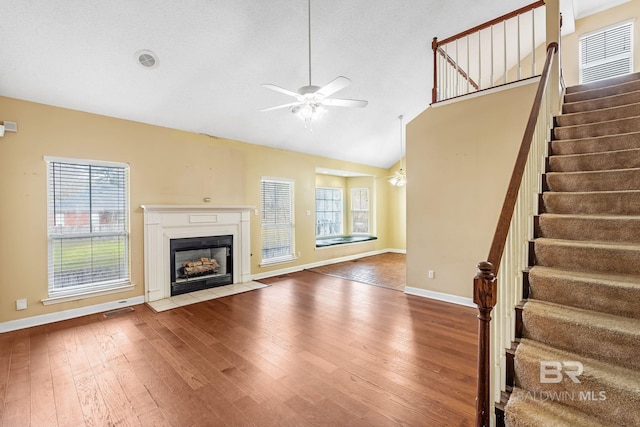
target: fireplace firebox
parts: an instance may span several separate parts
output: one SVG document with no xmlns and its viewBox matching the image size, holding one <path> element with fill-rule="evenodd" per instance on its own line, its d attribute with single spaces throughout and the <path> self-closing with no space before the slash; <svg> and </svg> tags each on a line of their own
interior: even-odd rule
<svg viewBox="0 0 640 427">
<path fill-rule="evenodd" d="M 194 291 L 226 285 L 233 283 L 233 235 L 214 236 L 170 239 L 170 248 L 171 288 L 171 296 L 174 296 Z"/>
</svg>

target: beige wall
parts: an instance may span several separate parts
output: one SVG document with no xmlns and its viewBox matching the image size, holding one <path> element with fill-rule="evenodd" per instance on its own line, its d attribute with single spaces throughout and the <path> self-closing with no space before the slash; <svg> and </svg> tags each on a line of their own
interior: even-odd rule
<svg viewBox="0 0 640 427">
<path fill-rule="evenodd" d="M 633 63 L 635 72 L 640 71 L 640 22 L 637 21 L 640 16 L 640 0 L 633 0 L 618 6 L 590 16 L 575 21 L 575 32 L 562 38 L 562 63 L 566 85 L 571 86 L 579 83 L 579 51 L 578 49 L 580 37 L 590 32 L 615 24 L 624 22 L 631 19 L 635 19 L 633 26 L 634 34 L 634 39 L 633 44 L 634 54 Z"/>
<path fill-rule="evenodd" d="M 0 141 L 0 251 L 0 271 L 6 272 L 0 284 L 0 322 L 143 295 L 143 215 L 140 204 L 203 204 L 203 197 L 211 197 L 211 205 L 245 205 L 260 206 L 260 178 L 264 176 L 289 178 L 295 181 L 296 251 L 300 251 L 300 258 L 296 262 L 276 265 L 265 268 L 260 268 L 260 217 L 251 215 L 251 271 L 254 275 L 271 271 L 390 247 L 386 223 L 391 215 L 384 182 L 376 181 L 378 240 L 357 245 L 348 245 L 316 251 L 314 227 L 316 167 L 346 170 L 378 176 L 389 175 L 388 170 L 154 126 L 0 97 L 0 118 L 18 123 L 19 133 L 7 133 Z M 52 156 L 123 162 L 131 164 L 130 188 L 131 218 L 131 276 L 136 287 L 133 291 L 43 307 L 39 300 L 47 297 L 46 165 L 43 156 Z M 15 311 L 15 299 L 28 299 L 28 310 Z"/>
<path fill-rule="evenodd" d="M 407 286 L 470 298 L 472 297 L 472 280 L 476 272 L 476 264 L 486 258 L 513 165 L 536 89 L 535 83 L 427 109 L 407 125 L 407 168 L 409 181 L 406 189 L 407 211 Z M 428 269 L 435 272 L 435 279 L 427 279 Z"/>
<path fill-rule="evenodd" d="M 388 236 L 390 240 L 389 247 L 395 249 L 406 250 L 406 232 L 407 228 L 406 219 L 406 186 L 401 187 L 397 187 L 389 185 L 387 189 L 389 207 L 388 211 L 390 216 L 388 223 Z M 392 171 L 396 171 L 400 169 L 400 162 L 398 162 L 389 169 Z M 407 179 L 411 181 L 412 177 L 407 170 Z M 406 165 L 406 157 L 402 160 Z M 384 181 L 387 182 L 386 178 Z"/>
</svg>

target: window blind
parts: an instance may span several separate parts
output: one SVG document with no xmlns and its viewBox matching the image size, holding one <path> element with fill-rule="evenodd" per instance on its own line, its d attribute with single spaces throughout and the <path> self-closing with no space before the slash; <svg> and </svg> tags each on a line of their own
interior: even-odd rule
<svg viewBox="0 0 640 427">
<path fill-rule="evenodd" d="M 261 183 L 262 231 L 262 262 L 276 262 L 289 260 L 294 258 L 294 214 L 293 181 L 281 179 L 262 179 Z"/>
<path fill-rule="evenodd" d="M 341 188 L 316 187 L 316 237 L 333 236 L 343 234 L 343 194 Z"/>
<path fill-rule="evenodd" d="M 370 234 L 369 221 L 369 192 L 368 188 L 355 188 L 351 190 L 352 220 L 352 233 L 357 234 Z"/>
<path fill-rule="evenodd" d="M 625 74 L 632 72 L 632 23 L 631 22 L 580 38 L 580 82 L 585 83 Z"/>
<path fill-rule="evenodd" d="M 49 294 L 74 292 L 120 285 L 130 281 L 129 270 L 128 235 L 128 165 L 106 166 L 102 164 L 85 161 L 76 163 L 69 161 L 48 161 L 48 229 L 49 251 Z"/>
</svg>

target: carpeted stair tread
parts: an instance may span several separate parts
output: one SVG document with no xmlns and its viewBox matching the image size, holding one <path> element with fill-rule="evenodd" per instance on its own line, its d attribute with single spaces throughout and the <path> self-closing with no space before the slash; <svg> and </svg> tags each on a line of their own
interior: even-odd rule
<svg viewBox="0 0 640 427">
<path fill-rule="evenodd" d="M 612 243 L 539 238 L 534 240 L 535 265 L 554 267 L 562 269 L 605 273 L 609 272 L 621 274 L 640 274 L 640 245 L 627 243 Z"/>
<path fill-rule="evenodd" d="M 640 147 L 633 149 L 629 149 L 589 153 L 558 155 L 553 155 L 549 157 L 549 170 L 552 172 L 566 172 L 589 171 L 603 170 L 622 169 L 640 168 Z"/>
<path fill-rule="evenodd" d="M 583 192 L 604 191 L 627 190 L 640 190 L 640 168 L 635 168 L 631 169 L 608 170 L 590 171 L 564 172 L 550 172 L 544 175 L 550 191 L 559 192 Z"/>
<path fill-rule="evenodd" d="M 606 87 L 614 86 L 638 80 L 640 80 L 640 72 L 636 72 L 614 77 L 608 79 L 600 80 L 593 82 L 587 83 L 571 86 L 566 88 L 566 94 L 573 94 L 579 92 L 583 92 Z"/>
<path fill-rule="evenodd" d="M 567 114 L 587 111 L 598 110 L 606 108 L 616 107 L 621 105 L 632 104 L 640 102 L 640 90 L 636 91 L 599 98 L 575 102 L 569 103 L 565 103 L 562 108 L 563 114 Z"/>
<path fill-rule="evenodd" d="M 592 123 L 569 126 L 557 127 L 553 129 L 554 139 L 574 139 L 587 138 L 636 132 L 640 132 L 640 116 L 625 118 Z"/>
<path fill-rule="evenodd" d="M 640 132 L 631 132 L 599 137 L 558 139 L 551 142 L 551 153 L 555 155 L 595 153 L 618 150 L 635 149 L 640 148 Z"/>
<path fill-rule="evenodd" d="M 629 104 L 589 111 L 564 114 L 556 117 L 555 118 L 557 125 L 562 127 L 567 126 L 595 123 L 620 119 L 640 116 L 640 103 L 635 103 L 633 104 Z"/>
<path fill-rule="evenodd" d="M 627 190 L 623 191 L 578 192 L 545 192 L 542 197 L 543 203 L 544 213 L 573 214 L 598 214 L 621 215 L 640 215 L 640 191 L 634 190 Z"/>
<path fill-rule="evenodd" d="M 585 413 L 574 408 L 555 401 L 549 398 L 547 394 L 534 393 L 515 387 L 507 404 L 505 422 L 506 427 L 574 427 L 578 426 L 583 427 L 611 427 L 610 421 L 602 420 L 598 420 L 591 415 Z"/>
<path fill-rule="evenodd" d="M 615 366 L 620 366 L 630 369 L 640 369 L 640 357 L 638 357 L 638 350 L 640 343 L 640 319 L 618 316 L 565 306 L 538 300 L 530 299 L 524 304 L 523 313 L 523 337 L 540 342 L 556 348 L 599 360 Z"/>
<path fill-rule="evenodd" d="M 567 240 L 634 243 L 640 244 L 640 215 L 594 215 L 548 214 L 538 216 L 539 232 L 539 237 Z"/>
<path fill-rule="evenodd" d="M 522 339 L 516 351 L 516 386 L 533 393 L 546 393 L 546 396 L 557 396 L 555 403 L 561 403 L 574 408 L 592 417 L 607 422 L 609 426 L 634 426 L 640 418 L 640 374 L 635 370 L 617 366 L 575 353 L 558 349 L 545 344 L 528 339 Z M 540 361 L 579 361 L 584 367 L 583 374 L 578 377 L 579 384 L 567 378 L 559 383 L 541 383 L 540 378 Z"/>
<path fill-rule="evenodd" d="M 636 79 L 625 82 L 583 91 L 566 93 L 564 98 L 564 102 L 569 103 L 593 99 L 640 90 L 640 80 Z"/>
<path fill-rule="evenodd" d="M 627 317 L 640 319 L 640 276 L 634 275 L 627 275 L 580 272 L 540 266 L 534 266 L 529 271 L 530 298 L 573 307 Z"/>
</svg>

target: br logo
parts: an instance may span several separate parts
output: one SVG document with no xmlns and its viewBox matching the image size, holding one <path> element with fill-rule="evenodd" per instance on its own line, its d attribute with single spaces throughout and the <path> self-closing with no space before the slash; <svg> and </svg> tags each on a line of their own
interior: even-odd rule
<svg viewBox="0 0 640 427">
<path fill-rule="evenodd" d="M 540 361 L 540 383 L 561 383 L 565 375 L 575 383 L 580 383 L 579 376 L 584 372 L 584 367 L 582 363 L 578 361 Z"/>
</svg>

